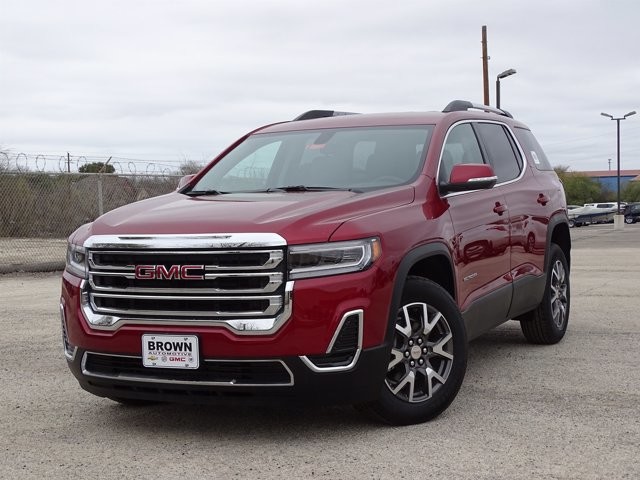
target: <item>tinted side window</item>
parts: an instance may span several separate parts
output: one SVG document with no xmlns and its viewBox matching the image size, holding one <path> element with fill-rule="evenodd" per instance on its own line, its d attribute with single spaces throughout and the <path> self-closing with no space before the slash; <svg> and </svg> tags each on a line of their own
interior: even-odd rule
<svg viewBox="0 0 640 480">
<path fill-rule="evenodd" d="M 498 178 L 498 183 L 500 183 L 515 179 L 520 175 L 521 169 L 521 162 L 513 147 L 512 143 L 505 129 L 502 125 L 490 123 L 478 123 L 477 128 L 488 156 L 488 161 L 492 166 Z"/>
<path fill-rule="evenodd" d="M 484 163 L 480 148 L 475 134 L 470 124 L 466 123 L 454 127 L 448 134 L 443 150 L 441 160 L 439 176 L 439 182 L 444 182 L 448 181 L 452 169 L 454 165 L 465 163 Z"/>
<path fill-rule="evenodd" d="M 549 161 L 542 148 L 530 130 L 519 128 L 515 128 L 514 131 L 524 150 L 531 163 L 539 170 L 553 170 L 553 169 Z"/>
</svg>

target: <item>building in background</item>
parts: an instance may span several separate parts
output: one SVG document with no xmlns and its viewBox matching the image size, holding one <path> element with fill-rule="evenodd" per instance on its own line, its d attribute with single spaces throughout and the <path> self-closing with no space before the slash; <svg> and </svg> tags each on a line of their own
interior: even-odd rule
<svg viewBox="0 0 640 480">
<path fill-rule="evenodd" d="M 614 192 L 617 190 L 617 170 L 601 170 L 599 171 L 586 171 L 578 172 L 596 180 L 597 180 L 604 189 Z M 640 181 L 640 170 L 620 170 L 620 187 L 622 191 L 628 182 L 633 181 Z"/>
</svg>

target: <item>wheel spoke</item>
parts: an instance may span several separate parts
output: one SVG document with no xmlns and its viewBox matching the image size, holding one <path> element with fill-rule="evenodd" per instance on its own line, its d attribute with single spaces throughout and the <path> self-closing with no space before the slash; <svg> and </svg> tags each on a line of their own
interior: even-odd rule
<svg viewBox="0 0 640 480">
<path fill-rule="evenodd" d="M 446 336 L 435 344 L 432 349 L 433 353 L 453 361 L 453 355 L 449 353 L 444 350 L 445 345 L 452 339 L 452 334 L 450 331 Z"/>
<path fill-rule="evenodd" d="M 402 351 L 396 349 L 392 349 L 391 353 L 393 357 L 390 362 L 388 366 L 388 372 L 392 369 L 399 363 L 403 360 L 403 355 Z"/>
<path fill-rule="evenodd" d="M 565 282 L 565 273 L 563 265 L 560 261 L 556 261 L 556 262 L 552 271 L 552 277 L 551 286 L 557 288 L 562 286 Z"/>
<path fill-rule="evenodd" d="M 438 322 L 444 318 L 441 312 L 436 312 L 430 322 L 428 318 L 427 306 L 425 304 L 424 309 L 424 314 L 425 322 L 423 333 L 426 335 L 430 334 L 430 333 Z"/>
<path fill-rule="evenodd" d="M 395 396 L 397 393 L 408 385 L 409 385 L 409 389 L 408 398 L 409 402 L 413 402 L 414 398 L 415 378 L 415 373 L 411 370 L 398 384 L 392 391 Z"/>
<path fill-rule="evenodd" d="M 442 385 L 446 381 L 436 371 L 429 367 L 427 367 L 425 372 L 427 379 L 427 394 L 430 399 L 433 391 L 433 381 L 434 379 L 438 380 Z"/>
<path fill-rule="evenodd" d="M 397 331 L 401 334 L 406 338 L 410 338 L 412 333 L 411 326 L 410 322 L 408 320 L 406 316 L 405 318 L 405 326 L 401 326 L 397 322 L 395 327 Z"/>
<path fill-rule="evenodd" d="M 562 318 L 564 318 L 566 315 L 566 305 L 562 302 L 560 302 L 559 307 Z"/>
<path fill-rule="evenodd" d="M 566 308 L 564 304 L 560 301 L 558 301 L 556 310 L 557 312 L 557 317 L 556 324 L 559 328 L 563 325 L 566 315 Z M 554 314 L 554 319 L 556 318 Z"/>
</svg>

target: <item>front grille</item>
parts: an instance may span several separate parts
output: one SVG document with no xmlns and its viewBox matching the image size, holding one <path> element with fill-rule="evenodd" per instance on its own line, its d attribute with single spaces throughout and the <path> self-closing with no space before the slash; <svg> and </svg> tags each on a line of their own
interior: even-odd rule
<svg viewBox="0 0 640 480">
<path fill-rule="evenodd" d="M 292 374 L 282 361 L 278 360 L 204 360 L 198 369 L 193 370 L 149 368 L 143 366 L 141 357 L 112 355 L 87 352 L 83 360 L 83 371 L 85 375 L 96 377 L 154 383 L 208 384 L 213 385 L 244 386 L 284 386 L 293 384 Z"/>
<path fill-rule="evenodd" d="M 160 320 L 174 319 L 181 320 L 213 321 L 234 318 L 262 319 L 276 316 L 283 311 L 285 291 L 285 248 L 211 249 L 168 250 L 156 249 L 142 250 L 118 249 L 112 247 L 104 250 L 88 249 L 89 274 L 85 292 L 92 312 L 99 315 L 125 317 L 129 319 Z"/>
</svg>

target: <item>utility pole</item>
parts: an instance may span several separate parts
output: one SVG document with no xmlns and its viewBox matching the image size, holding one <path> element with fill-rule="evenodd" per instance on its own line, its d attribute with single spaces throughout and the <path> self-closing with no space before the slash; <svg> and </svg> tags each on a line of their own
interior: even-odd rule
<svg viewBox="0 0 640 480">
<path fill-rule="evenodd" d="M 611 168 L 611 161 L 613 160 L 609 159 L 608 160 L 608 167 L 609 167 L 608 169 L 610 172 Z"/>
<path fill-rule="evenodd" d="M 67 172 L 70 173 L 70 155 L 68 151 L 67 154 Z"/>
<path fill-rule="evenodd" d="M 487 29 L 486 25 L 482 27 L 482 50 L 483 72 L 483 81 L 484 103 L 486 105 L 490 105 L 489 90 L 488 62 L 489 58 L 490 58 L 487 53 Z"/>
</svg>

